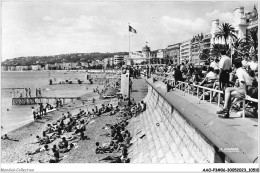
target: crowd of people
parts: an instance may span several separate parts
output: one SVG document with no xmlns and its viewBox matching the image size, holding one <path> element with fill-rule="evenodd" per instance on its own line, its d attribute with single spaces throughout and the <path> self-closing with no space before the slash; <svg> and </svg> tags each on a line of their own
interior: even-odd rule
<svg viewBox="0 0 260 173">
<path fill-rule="evenodd" d="M 180 81 L 185 82 L 191 84 L 212 88 L 223 91 L 222 97 L 224 106 L 223 109 L 217 112 L 220 118 L 229 118 L 230 114 L 231 103 L 233 103 L 239 99 L 243 99 L 247 96 L 253 98 L 258 99 L 258 69 L 257 56 L 252 54 L 251 58 L 247 53 L 243 57 L 241 62 L 237 60 L 232 62 L 230 57 L 227 56 L 225 51 L 223 50 L 220 57 L 215 57 L 209 66 L 203 65 L 205 66 L 196 67 L 191 63 L 176 65 L 157 66 L 149 68 L 151 74 L 160 75 L 167 77 L 173 78 L 175 82 Z M 247 101 L 249 105 L 251 104 L 253 111 L 257 117 L 257 103 L 253 103 Z M 216 101 L 217 92 L 213 92 L 212 102 Z M 235 106 L 237 110 L 242 109 L 242 105 L 239 104 Z M 191 87 L 193 92 L 197 91 L 196 87 Z"/>
<path fill-rule="evenodd" d="M 130 158 L 128 158 L 128 149 L 131 145 L 130 141 L 132 138 L 129 131 L 125 128 L 128 124 L 127 120 L 131 119 L 131 118 L 136 116 L 146 110 L 146 103 L 144 103 L 144 101 L 139 102 L 137 105 L 133 98 L 132 100 L 128 102 L 128 105 L 124 105 L 124 106 L 120 111 L 119 109 L 117 116 L 123 119 L 120 122 L 113 125 L 109 125 L 110 133 L 104 135 L 111 138 L 110 142 L 102 144 L 102 145 L 98 142 L 96 142 L 96 148 L 95 150 L 96 154 L 111 153 L 114 155 L 110 155 L 99 160 L 102 161 L 108 161 L 111 163 L 128 163 L 130 162 Z"/>
<path fill-rule="evenodd" d="M 81 109 L 74 115 L 69 111 L 67 111 L 67 115 L 62 114 L 62 117 L 55 122 L 51 124 L 47 124 L 46 128 L 42 132 L 42 136 L 36 135 L 36 141 L 31 143 L 41 145 L 35 150 L 26 152 L 26 155 L 30 156 L 38 153 L 42 153 L 46 152 L 47 154 L 53 156 L 49 159 L 39 160 L 40 163 L 50 162 L 48 163 L 58 163 L 61 159 L 60 153 L 66 153 L 73 149 L 77 144 L 78 141 L 83 140 L 87 140 L 91 138 L 85 136 L 84 131 L 85 133 L 87 124 L 95 118 L 104 115 L 113 115 L 118 114 L 124 117 L 129 117 L 133 111 L 135 116 L 142 111 L 143 111 L 146 106 L 140 106 L 146 103 L 142 102 L 137 105 L 135 104 L 133 98 L 130 106 L 124 106 L 121 111 L 118 106 L 114 107 L 111 104 L 105 105 L 103 103 L 99 109 L 96 105 L 92 111 L 87 112 Z M 115 157 L 113 156 L 105 158 L 101 160 L 111 160 L 111 163 L 128 162 L 127 155 L 127 149 L 130 145 L 130 134 L 125 128 L 127 124 L 126 118 L 119 123 L 110 126 L 111 132 L 111 141 L 109 146 L 100 147 L 98 141 L 96 144 L 96 148 L 95 152 L 98 154 L 103 153 L 116 151 L 117 152 L 121 151 L 121 157 Z M 58 140 L 61 140 L 57 143 L 56 141 L 53 145 L 51 149 L 50 148 L 51 143 Z"/>
</svg>

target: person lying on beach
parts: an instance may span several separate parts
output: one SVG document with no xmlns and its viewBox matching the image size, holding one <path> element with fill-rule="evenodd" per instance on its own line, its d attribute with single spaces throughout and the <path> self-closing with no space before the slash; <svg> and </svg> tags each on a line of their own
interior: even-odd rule
<svg viewBox="0 0 260 173">
<path fill-rule="evenodd" d="M 68 141 L 71 141 L 76 142 L 80 140 L 87 140 L 91 139 L 87 136 L 85 136 L 84 132 L 80 132 L 79 134 L 70 136 L 69 138 L 68 136 Z"/>
<path fill-rule="evenodd" d="M 42 140 L 37 134 L 36 138 L 36 142 L 32 142 L 31 144 L 35 144 L 43 142 L 42 141 Z"/>
<path fill-rule="evenodd" d="M 118 156 L 108 156 L 104 158 L 99 160 L 100 161 L 112 160 L 109 162 L 112 163 L 129 163 L 130 161 L 130 160 L 127 156 L 127 150 L 123 150 L 125 149 L 121 150 L 125 152 L 122 152 L 122 154 Z"/>
<path fill-rule="evenodd" d="M 44 146 L 36 149 L 35 151 L 31 152 L 28 151 L 26 154 L 27 155 L 32 155 L 42 152 L 50 150 L 48 149 L 48 145 L 44 145 Z"/>
<path fill-rule="evenodd" d="M 7 136 L 7 134 L 6 134 L 2 137 L 0 138 L 3 140 L 7 140 L 19 142 L 19 140 L 13 139 Z"/>
</svg>

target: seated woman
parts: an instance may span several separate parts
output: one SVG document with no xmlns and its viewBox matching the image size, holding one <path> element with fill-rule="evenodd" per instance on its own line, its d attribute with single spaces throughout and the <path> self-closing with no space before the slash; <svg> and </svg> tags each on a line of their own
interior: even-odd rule
<svg viewBox="0 0 260 173">
<path fill-rule="evenodd" d="M 44 145 L 44 147 L 37 148 L 34 152 L 29 152 L 29 151 L 25 154 L 28 155 L 32 155 L 42 152 L 50 150 L 48 149 L 48 145 Z"/>
<path fill-rule="evenodd" d="M 207 73 L 205 78 L 204 78 L 202 82 L 200 82 L 200 86 L 204 86 L 210 88 L 212 88 L 214 83 L 217 78 L 217 75 L 215 71 L 213 72 L 214 69 L 211 67 L 209 67 L 207 71 L 209 72 Z"/>
</svg>

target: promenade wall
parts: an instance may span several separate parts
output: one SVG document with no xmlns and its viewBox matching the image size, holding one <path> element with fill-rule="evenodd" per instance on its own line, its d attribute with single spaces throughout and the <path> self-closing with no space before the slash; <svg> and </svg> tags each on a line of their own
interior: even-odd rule
<svg viewBox="0 0 260 173">
<path fill-rule="evenodd" d="M 202 104 L 198 106 L 194 101 L 194 96 L 187 95 L 183 96 L 181 92 L 177 91 L 166 92 L 166 85 L 161 82 L 157 82 L 153 83 L 152 80 L 147 80 L 148 86 L 148 92 L 144 100 L 147 104 L 147 110 L 138 116 L 130 120 L 130 131 L 133 135 L 132 141 L 133 145 L 129 148 L 129 154 L 132 163 L 223 163 L 227 162 L 230 163 L 234 162 L 239 163 L 251 163 L 258 162 L 258 145 L 257 132 L 258 128 L 255 128 L 256 123 L 249 120 L 235 119 L 230 121 L 217 118 L 216 114 L 212 113 L 212 109 L 214 109 L 214 105 L 207 106 Z"/>
</svg>

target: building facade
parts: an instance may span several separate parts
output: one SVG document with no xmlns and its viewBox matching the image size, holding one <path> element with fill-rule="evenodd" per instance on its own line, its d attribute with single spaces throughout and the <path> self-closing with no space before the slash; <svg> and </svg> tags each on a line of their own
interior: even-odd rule
<svg viewBox="0 0 260 173">
<path fill-rule="evenodd" d="M 181 43 L 175 43 L 177 44 L 169 45 L 167 48 L 167 55 L 170 60 L 172 60 L 173 64 L 178 64 L 176 65 L 180 64 L 180 47 Z"/>
<path fill-rule="evenodd" d="M 181 43 L 180 48 L 180 63 L 185 62 L 183 63 L 190 62 L 190 51 L 191 43 L 191 39 L 187 40 Z"/>
<path fill-rule="evenodd" d="M 116 65 L 123 62 L 124 60 L 124 56 L 114 55 L 114 64 Z"/>
<path fill-rule="evenodd" d="M 211 34 L 209 33 L 205 34 L 201 33 L 201 35 L 194 36 L 191 40 L 190 53 L 190 62 L 196 65 L 201 65 L 202 62 L 201 57 L 202 54 L 207 48 L 209 52 L 210 51 L 211 43 Z"/>
<path fill-rule="evenodd" d="M 149 48 L 146 44 L 142 49 L 142 53 L 144 58 L 149 58 L 150 56 L 151 51 L 150 46 Z"/>
</svg>

